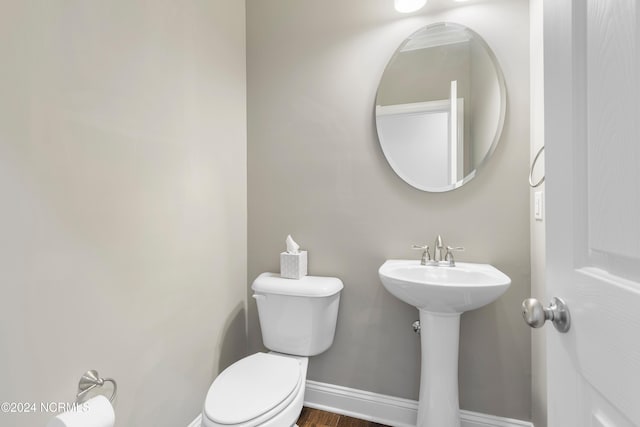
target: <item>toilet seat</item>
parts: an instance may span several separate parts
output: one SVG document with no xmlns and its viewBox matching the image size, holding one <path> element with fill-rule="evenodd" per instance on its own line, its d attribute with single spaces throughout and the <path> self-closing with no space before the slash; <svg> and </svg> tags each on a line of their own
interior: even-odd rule
<svg viewBox="0 0 640 427">
<path fill-rule="evenodd" d="M 204 425 L 215 427 L 253 427 L 264 423 L 281 412 L 294 400 L 304 383 L 301 366 L 300 359 L 274 354 L 256 353 L 235 363 L 223 371 L 212 384 L 206 398 L 202 417 L 207 419 Z"/>
</svg>

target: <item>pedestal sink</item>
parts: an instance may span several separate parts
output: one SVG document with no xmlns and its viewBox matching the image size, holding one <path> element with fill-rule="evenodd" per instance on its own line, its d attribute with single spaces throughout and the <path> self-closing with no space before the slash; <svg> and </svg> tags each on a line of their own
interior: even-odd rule
<svg viewBox="0 0 640 427">
<path fill-rule="evenodd" d="M 458 392 L 458 358 L 460 317 L 463 312 L 475 309 L 493 302 L 503 294 L 510 285 L 511 281 L 509 277 L 491 265 L 459 262 L 453 267 L 442 265 L 422 265 L 417 260 L 388 260 L 379 268 L 379 276 L 385 288 L 393 295 L 403 301 L 419 309 L 421 331 L 421 375 L 417 427 L 460 427 Z"/>
</svg>

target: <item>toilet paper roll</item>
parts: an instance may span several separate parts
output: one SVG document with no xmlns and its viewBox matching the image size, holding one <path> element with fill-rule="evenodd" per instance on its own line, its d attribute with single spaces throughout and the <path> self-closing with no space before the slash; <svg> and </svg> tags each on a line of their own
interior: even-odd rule
<svg viewBox="0 0 640 427">
<path fill-rule="evenodd" d="M 115 422 L 115 415 L 114 410 L 110 402 L 105 396 L 99 395 L 88 400 L 84 403 L 80 404 L 73 410 L 59 414 L 48 423 L 46 427 L 113 427 Z"/>
</svg>

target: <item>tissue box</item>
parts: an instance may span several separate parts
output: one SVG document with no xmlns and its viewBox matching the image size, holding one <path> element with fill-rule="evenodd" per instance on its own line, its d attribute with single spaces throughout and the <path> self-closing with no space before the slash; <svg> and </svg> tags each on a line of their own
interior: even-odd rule
<svg viewBox="0 0 640 427">
<path fill-rule="evenodd" d="M 283 251 L 280 256 L 281 277 L 293 279 L 300 279 L 307 275 L 307 251 L 301 251 L 297 254 L 291 254 Z"/>
</svg>

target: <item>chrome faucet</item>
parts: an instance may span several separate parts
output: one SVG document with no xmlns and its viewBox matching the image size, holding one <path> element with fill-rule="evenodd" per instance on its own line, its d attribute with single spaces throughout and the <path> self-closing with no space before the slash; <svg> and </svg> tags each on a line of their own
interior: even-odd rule
<svg viewBox="0 0 640 427">
<path fill-rule="evenodd" d="M 438 235 L 434 244 L 434 254 L 432 259 L 430 252 L 430 249 L 428 245 L 413 245 L 412 249 L 423 251 L 420 264 L 424 266 L 428 265 L 433 266 L 443 265 L 451 267 L 455 267 L 455 260 L 453 254 L 454 251 L 464 251 L 464 247 L 453 247 L 444 245 L 441 235 Z M 442 251 L 446 250 L 443 258 Z"/>
<path fill-rule="evenodd" d="M 444 247 L 442 237 L 438 235 L 434 243 L 434 252 L 433 259 L 435 262 L 439 262 L 443 260 L 442 253 L 442 251 Z"/>
</svg>

